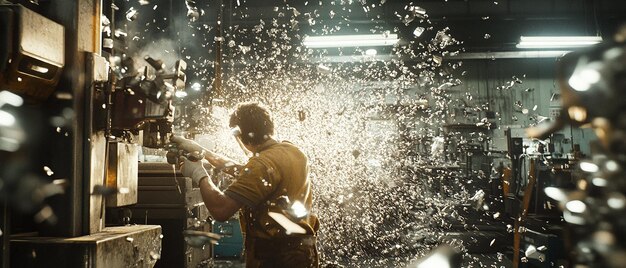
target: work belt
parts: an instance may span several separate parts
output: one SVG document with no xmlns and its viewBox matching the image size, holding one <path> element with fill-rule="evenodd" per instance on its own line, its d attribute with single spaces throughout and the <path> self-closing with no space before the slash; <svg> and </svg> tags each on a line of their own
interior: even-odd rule
<svg viewBox="0 0 626 268">
<path fill-rule="evenodd" d="M 308 235 L 299 235 L 301 236 L 280 237 L 269 239 L 256 238 L 250 237 L 249 243 L 254 247 L 254 254 L 256 259 L 263 260 L 272 259 L 276 260 L 281 259 L 281 256 L 290 255 L 290 253 L 297 252 L 301 253 L 306 252 L 306 255 L 310 256 L 306 259 L 317 260 L 316 241 L 316 236 Z"/>
<path fill-rule="evenodd" d="M 252 237 L 250 239 L 256 250 L 263 249 L 275 250 L 281 248 L 289 248 L 302 246 L 305 247 L 314 247 L 316 243 L 316 236 L 310 235 L 297 235 L 299 236 L 278 237 L 271 239 L 256 238 Z"/>
</svg>

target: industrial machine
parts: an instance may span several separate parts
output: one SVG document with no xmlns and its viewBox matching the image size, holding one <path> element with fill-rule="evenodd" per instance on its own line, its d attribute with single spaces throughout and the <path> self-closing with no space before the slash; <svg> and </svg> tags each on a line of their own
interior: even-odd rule
<svg viewBox="0 0 626 268">
<path fill-rule="evenodd" d="M 0 86 L 34 100 L 44 100 L 51 95 L 59 81 L 65 64 L 65 42 L 64 37 L 65 27 L 20 5 L 3 5 L 0 15 L 2 40 L 0 44 Z"/>
<path fill-rule="evenodd" d="M 599 267 L 624 267 L 626 247 L 624 241 L 625 219 L 623 211 L 626 207 L 624 176 L 624 157 L 626 153 L 624 142 L 624 99 L 620 97 L 624 90 L 624 77 L 626 50 L 623 31 L 618 33 L 616 43 L 609 42 L 564 56 L 560 61 L 557 71 L 559 86 L 562 94 L 563 108 L 562 116 L 557 121 L 528 130 L 530 136 L 544 138 L 568 124 L 574 127 L 589 124 L 594 130 L 598 138 L 593 147 L 592 158 L 580 161 L 574 168 L 578 175 L 573 181 L 575 187 L 548 187 L 544 189 L 545 194 L 558 203 L 563 212 L 563 219 L 568 225 L 568 236 L 572 239 L 565 244 L 570 266 Z"/>
<path fill-rule="evenodd" d="M 550 267 L 567 264 L 564 248 L 564 242 L 566 238 L 558 205 L 546 196 L 544 192 L 546 188 L 558 186 L 563 187 L 573 187 L 573 168 L 579 160 L 572 154 L 563 154 L 554 150 L 553 139 L 528 141 L 525 137 L 519 136 L 511 129 L 506 129 L 505 134 L 507 162 L 506 166 L 501 163 L 495 174 L 499 177 L 500 184 L 499 188 L 504 202 L 504 214 L 513 234 L 513 241 L 511 245 L 513 253 L 512 262 L 513 267 Z"/>
<path fill-rule="evenodd" d="M 166 163 L 139 163 L 138 198 L 136 205 L 121 208 L 111 209 L 113 215 L 109 221 L 124 221 L 135 224 L 152 224 L 161 226 L 164 234 L 163 241 L 163 251 L 168 254 L 162 254 L 162 258 L 154 267 L 197 267 L 202 264 L 212 263 L 212 243 L 201 243 L 197 246 L 192 244 L 186 243 L 183 231 L 190 231 L 211 232 L 211 222 L 207 220 L 209 216 L 208 211 L 204 205 L 197 185 L 193 185 L 191 178 L 183 177 L 181 173 L 171 165 Z"/>
<path fill-rule="evenodd" d="M 161 259 L 162 229 L 159 225 L 132 225 L 115 222 L 107 212 L 114 208 L 123 208 L 137 203 L 140 189 L 138 156 L 141 146 L 163 149 L 171 136 L 174 119 L 173 97 L 185 89 L 186 62 L 179 60 L 172 66 L 167 66 L 157 58 L 147 57 L 136 63 L 128 60 L 129 56 L 121 53 L 103 39 L 102 26 L 111 24 L 102 20 L 101 13 L 112 12 L 113 6 L 97 1 L 61 1 L 40 5 L 35 1 L 21 5 L 9 3 L 0 5 L 0 123 L 0 173 L 2 208 L 0 227 L 3 249 L 0 267 L 152 267 Z M 124 59 L 124 64 L 116 63 L 117 57 Z"/>
<path fill-rule="evenodd" d="M 513 267 L 553 267 L 557 266 L 572 267 L 621 267 L 625 266 L 623 237 L 624 223 L 623 211 L 625 202 L 623 182 L 624 150 L 623 99 L 618 97 L 624 89 L 623 81 L 625 47 L 623 43 L 607 43 L 569 54 L 560 59 L 557 72 L 563 103 L 562 111 L 556 119 L 528 129 L 526 133 L 537 141 L 535 149 L 525 143 L 522 138 L 511 137 L 508 133 L 509 155 L 512 164 L 509 172 L 503 172 L 506 192 L 506 211 L 514 221 Z M 564 139 L 559 132 L 566 125 L 573 127 L 586 125 L 594 130 L 598 138 L 592 145 L 591 159 L 586 159 L 576 144 L 571 144 L 571 152 L 565 154 L 555 150 Z"/>
</svg>

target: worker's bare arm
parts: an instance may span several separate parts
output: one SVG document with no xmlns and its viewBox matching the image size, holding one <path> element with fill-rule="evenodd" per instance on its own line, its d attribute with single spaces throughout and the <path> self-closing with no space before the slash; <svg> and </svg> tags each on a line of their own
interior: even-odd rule
<svg viewBox="0 0 626 268">
<path fill-rule="evenodd" d="M 213 218 L 219 221 L 226 221 L 236 213 L 242 206 L 239 202 L 227 196 L 220 190 L 216 186 L 210 179 L 208 178 L 200 180 L 200 189 L 203 200 L 206 206 Z"/>
</svg>

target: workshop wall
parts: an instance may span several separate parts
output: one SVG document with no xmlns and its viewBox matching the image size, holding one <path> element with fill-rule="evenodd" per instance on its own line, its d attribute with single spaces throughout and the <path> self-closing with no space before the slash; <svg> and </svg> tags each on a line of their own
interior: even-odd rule
<svg viewBox="0 0 626 268">
<path fill-rule="evenodd" d="M 537 58 L 535 59 L 504 59 L 482 60 L 465 60 L 460 68 L 462 84 L 458 86 L 460 90 L 451 92 L 453 97 L 464 98 L 471 106 L 480 107 L 487 107 L 496 113 L 495 121 L 499 128 L 493 131 L 494 141 L 504 135 L 503 131 L 508 127 L 514 129 L 513 134 L 519 137 L 524 134 L 522 129 L 541 121 L 545 117 L 554 119 L 560 111 L 560 95 L 555 78 L 556 58 Z M 583 153 L 590 154 L 589 142 L 596 138 L 594 133 L 588 129 L 575 129 L 565 128 L 558 133 L 563 134 L 562 149 L 564 153 L 570 152 L 573 144 L 580 144 Z M 494 146 L 501 147 L 501 143 Z"/>
</svg>

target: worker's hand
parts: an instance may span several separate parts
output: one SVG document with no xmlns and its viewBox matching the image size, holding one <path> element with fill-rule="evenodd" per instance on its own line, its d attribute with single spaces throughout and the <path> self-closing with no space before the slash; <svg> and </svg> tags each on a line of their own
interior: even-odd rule
<svg viewBox="0 0 626 268">
<path fill-rule="evenodd" d="M 180 157 L 180 169 L 183 176 L 190 177 L 196 185 L 199 185 L 201 179 L 209 177 L 208 173 L 204 167 L 202 161 L 192 161 L 184 157 Z"/>
<path fill-rule="evenodd" d="M 190 153 L 197 152 L 203 152 L 204 148 L 193 140 L 186 139 L 180 136 L 174 136 L 170 138 L 171 142 L 176 143 L 178 149 L 181 149 Z"/>
</svg>

